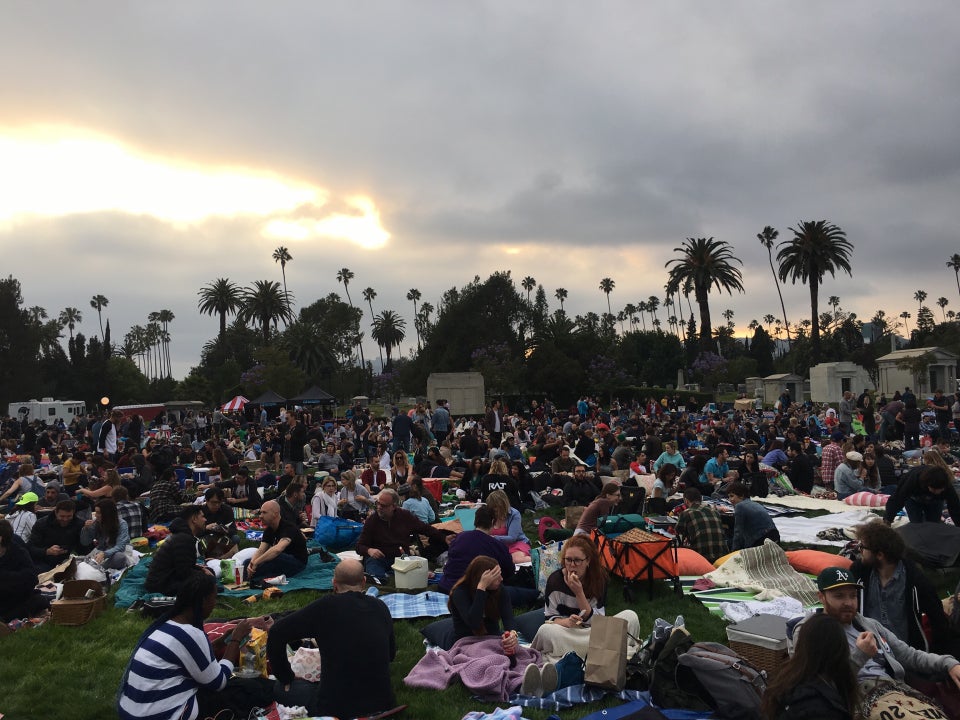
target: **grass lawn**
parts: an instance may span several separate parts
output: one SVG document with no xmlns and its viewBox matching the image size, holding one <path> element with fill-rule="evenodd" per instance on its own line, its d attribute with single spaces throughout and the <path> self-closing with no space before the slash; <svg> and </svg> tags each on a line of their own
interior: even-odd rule
<svg viewBox="0 0 960 720">
<path fill-rule="evenodd" d="M 133 646 L 150 621 L 136 614 L 111 607 L 98 618 L 82 627 L 61 627 L 48 623 L 37 629 L 24 629 L 0 640 L 0 677 L 4 678 L 0 714 L 16 719 L 61 718 L 72 720 L 98 720 L 115 716 L 114 697 Z M 408 688 L 401 681 L 422 656 L 424 648 L 419 630 L 431 619 L 395 621 L 398 652 L 390 672 L 398 702 L 411 705 L 405 716 L 419 720 L 455 720 L 472 710 L 492 710 L 496 705 L 474 701 L 462 685 L 457 684 L 442 693 Z M 639 614 L 643 631 L 647 632 L 656 616 L 672 620 L 678 614 L 683 614 L 695 639 L 725 641 L 724 623 L 710 615 L 699 603 L 675 595 L 665 583 L 658 583 L 653 602 L 649 601 L 645 590 L 637 593 L 636 602 L 630 606 Z M 231 601 L 229 606 L 219 605 L 214 612 L 214 617 L 230 617 L 298 609 L 319 596 L 319 592 L 299 591 L 277 600 L 248 605 Z M 608 599 L 608 612 L 614 613 L 626 608 L 619 580 L 613 579 Z M 581 717 L 587 710 L 616 705 L 621 702 L 612 698 L 607 704 L 600 703 L 559 713 L 562 717 Z M 528 709 L 523 715 L 536 719 L 546 718 L 551 712 Z"/>
</svg>

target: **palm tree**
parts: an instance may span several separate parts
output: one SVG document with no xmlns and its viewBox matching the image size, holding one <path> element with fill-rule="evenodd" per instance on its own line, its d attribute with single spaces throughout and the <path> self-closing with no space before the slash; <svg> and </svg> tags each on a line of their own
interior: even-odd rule
<svg viewBox="0 0 960 720">
<path fill-rule="evenodd" d="M 274 251 L 272 256 L 275 261 L 280 263 L 282 272 L 284 293 L 286 296 L 287 292 L 287 289 L 285 277 L 285 267 L 287 263 L 293 259 L 293 257 L 285 246 L 280 246 Z"/>
<path fill-rule="evenodd" d="M 608 306 L 608 313 L 612 314 L 610 307 L 610 294 L 615 286 L 615 282 L 609 278 L 603 278 L 600 282 L 599 289 L 605 293 Z"/>
<path fill-rule="evenodd" d="M 74 307 L 66 307 L 59 315 L 59 320 L 61 324 L 69 329 L 70 339 L 73 340 L 73 332 L 77 324 L 79 324 L 82 320 L 82 314 L 80 310 Z"/>
<path fill-rule="evenodd" d="M 927 292 L 921 290 L 917 290 L 914 294 L 914 298 L 918 303 L 921 308 L 927 297 Z"/>
<path fill-rule="evenodd" d="M 948 304 L 949 300 L 945 297 L 939 297 L 936 302 L 936 303 L 941 309 L 944 318 L 944 322 L 946 322 L 946 317 L 945 308 Z"/>
<path fill-rule="evenodd" d="M 405 320 L 392 310 L 384 310 L 373 319 L 372 338 L 385 349 L 387 359 L 385 369 L 390 369 L 392 365 L 392 348 L 400 346 L 405 337 Z"/>
<path fill-rule="evenodd" d="M 347 268 L 343 268 L 337 271 L 336 277 L 339 282 L 343 283 L 350 307 L 353 308 L 352 301 L 349 291 L 349 283 L 355 276 L 354 272 Z M 365 358 L 364 356 L 361 338 L 359 330 L 359 326 L 356 327 L 356 343 L 359 350 L 362 368 L 366 368 Z"/>
<path fill-rule="evenodd" d="M 634 317 L 637 311 L 636 306 L 632 303 L 627 303 L 624 307 L 624 312 L 626 315 L 630 325 L 632 331 L 634 328 Z"/>
<path fill-rule="evenodd" d="M 838 316 L 838 308 L 840 304 L 840 300 L 839 296 L 833 295 L 828 298 L 828 304 L 832 307 L 833 311 L 832 315 L 834 320 L 836 320 Z"/>
<path fill-rule="evenodd" d="M 282 338 L 283 345 L 288 351 L 290 360 L 310 377 L 316 377 L 324 367 L 330 367 L 336 363 L 327 345 L 320 336 L 320 330 L 313 324 L 308 322 L 294 321 L 287 326 Z"/>
<path fill-rule="evenodd" d="M 253 287 L 243 290 L 241 306 L 237 316 L 243 323 L 252 322 L 259 323 L 265 345 L 270 339 L 270 326 L 282 320 L 286 322 L 293 320 L 293 314 L 290 303 L 290 295 L 282 291 L 280 284 L 274 281 L 260 280 L 254 282 Z"/>
<path fill-rule="evenodd" d="M 741 272 L 733 263 L 743 263 L 732 254 L 732 247 L 726 241 L 718 241 L 712 238 L 687 238 L 682 246 L 674 249 L 681 256 L 667 262 L 665 266 L 669 267 L 668 286 L 670 292 L 677 292 L 689 279 L 700 311 L 700 344 L 703 351 L 712 351 L 712 328 L 709 305 L 709 292 L 712 285 L 731 294 L 733 290 L 744 292 Z"/>
<path fill-rule="evenodd" d="M 771 327 L 776 318 L 774 315 L 768 313 L 768 314 L 764 315 L 763 320 L 767 326 L 768 330 L 768 334 L 772 334 Z"/>
<path fill-rule="evenodd" d="M 733 328 L 734 326 L 733 319 L 734 315 L 734 311 L 731 309 L 725 309 L 722 314 L 727 322 L 728 327 Z"/>
<path fill-rule="evenodd" d="M 375 315 L 372 305 L 372 300 L 377 297 L 377 292 L 371 287 L 367 287 L 362 292 L 363 299 L 368 302 L 371 314 L 371 322 Z M 384 367 L 384 361 L 382 349 L 378 344 L 378 350 L 380 351 L 381 369 Z"/>
<path fill-rule="evenodd" d="M 225 278 L 218 278 L 215 282 L 202 288 L 198 293 L 200 297 L 198 308 L 202 314 L 212 315 L 217 314 L 219 318 L 219 337 L 223 338 L 226 332 L 226 320 L 227 314 L 235 314 L 242 306 L 243 294 L 238 286 Z"/>
<path fill-rule="evenodd" d="M 911 335 L 907 321 L 912 317 L 911 313 L 908 311 L 902 311 L 899 316 L 903 320 L 903 324 L 907 334 L 908 339 Z"/>
<path fill-rule="evenodd" d="M 854 246 L 846 239 L 846 233 L 838 227 L 824 220 L 800 222 L 796 228 L 790 228 L 794 235 L 791 240 L 780 243 L 777 259 L 779 264 L 779 278 L 784 282 L 789 278 L 795 284 L 798 280 L 809 285 L 810 290 L 812 323 L 811 338 L 811 362 L 816 365 L 820 359 L 820 324 L 818 300 L 819 289 L 826 271 L 835 277 L 836 270 L 842 270 L 852 277 L 850 257 Z"/>
<path fill-rule="evenodd" d="M 528 304 L 530 301 L 530 294 L 532 290 L 536 287 L 536 280 L 531 276 L 525 276 L 521 282 L 521 286 L 526 290 L 527 294 L 527 298 Z"/>
<path fill-rule="evenodd" d="M 773 276 L 780 301 L 783 315 L 784 323 L 787 329 L 788 350 L 791 346 L 791 341 L 789 329 L 782 292 L 772 257 L 772 249 L 776 240 L 779 236 L 779 232 L 771 226 L 765 226 L 762 231 L 758 233 L 757 238 L 768 251 L 768 259 Z"/>
<path fill-rule="evenodd" d="M 162 309 L 158 314 L 158 319 L 162 326 L 163 330 L 164 352 L 165 350 L 168 377 L 172 377 L 172 373 L 169 347 L 170 343 L 169 324 L 175 319 L 175 315 L 169 309 Z"/>
<path fill-rule="evenodd" d="M 414 307 L 414 318 L 416 318 L 418 313 L 417 310 L 417 303 L 422 297 L 421 293 L 417 288 L 413 288 L 408 291 L 405 299 L 413 301 Z M 419 332 L 417 332 L 417 344 L 418 350 L 421 349 L 421 342 Z M 400 346 L 398 342 L 396 346 Z M 388 355 L 388 363 L 389 361 L 389 353 Z"/>
<path fill-rule="evenodd" d="M 646 332 L 646 328 L 645 313 L 649 310 L 648 305 L 646 301 L 640 301 L 637 306 L 637 309 L 640 315 L 643 327 L 643 331 Z"/>
<path fill-rule="evenodd" d="M 954 253 L 946 263 L 947 267 L 954 269 L 958 288 L 958 293 L 960 293 L 960 253 Z"/>
<path fill-rule="evenodd" d="M 561 311 L 564 309 L 563 306 L 564 301 L 568 298 L 568 291 L 564 288 L 557 288 L 555 292 L 555 296 L 560 303 L 560 307 Z M 960 282 L 958 282 L 958 287 L 960 287 Z"/>
<path fill-rule="evenodd" d="M 659 307 L 660 303 L 659 298 L 651 295 L 648 299 L 647 304 L 648 308 L 652 315 L 654 324 L 656 325 L 658 320 L 656 312 Z"/>
<path fill-rule="evenodd" d="M 102 309 L 108 306 L 109 300 L 101 294 L 99 294 L 92 297 L 90 301 L 90 306 L 96 310 L 98 314 L 98 318 L 101 331 L 101 339 L 104 340 L 102 317 Z"/>
</svg>

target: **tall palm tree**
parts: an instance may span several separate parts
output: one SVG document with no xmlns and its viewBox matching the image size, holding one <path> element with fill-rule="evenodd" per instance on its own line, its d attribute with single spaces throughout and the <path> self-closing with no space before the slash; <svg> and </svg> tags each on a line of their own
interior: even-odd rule
<svg viewBox="0 0 960 720">
<path fill-rule="evenodd" d="M 93 296 L 90 301 L 90 306 L 96 310 L 98 314 L 98 318 L 101 332 L 101 339 L 105 340 L 103 331 L 102 314 L 102 310 L 109 305 L 109 300 L 101 294 Z"/>
<path fill-rule="evenodd" d="M 414 318 L 418 316 L 417 303 L 422 297 L 421 293 L 417 288 L 410 289 L 406 295 L 406 299 L 412 301 L 414 305 Z M 417 331 L 417 344 L 418 350 L 421 349 L 421 341 L 419 333 Z M 399 348 L 399 343 L 396 344 Z M 388 355 L 388 362 L 389 360 L 389 353 Z"/>
<path fill-rule="evenodd" d="M 627 303 L 624 307 L 624 311 L 627 317 L 630 326 L 632 332 L 634 328 L 634 318 L 637 312 L 637 307 L 632 303 Z"/>
<path fill-rule="evenodd" d="M 564 301 L 568 298 L 568 291 L 564 288 L 556 288 L 555 296 L 560 303 L 560 307 L 561 311 L 564 309 L 563 306 Z M 960 287 L 960 283 L 958 283 L 958 287 Z"/>
<path fill-rule="evenodd" d="M 960 293 L 960 253 L 954 253 L 946 263 L 946 266 L 954 270 L 958 288 L 958 293 Z"/>
<path fill-rule="evenodd" d="M 918 304 L 922 309 L 923 303 L 927 297 L 927 292 L 923 290 L 917 290 L 914 294 L 914 298 L 918 303 Z"/>
<path fill-rule="evenodd" d="M 227 314 L 234 314 L 241 308 L 243 297 L 242 291 L 237 285 L 225 278 L 219 278 L 214 282 L 202 288 L 198 293 L 200 297 L 198 308 L 202 314 L 219 316 L 219 338 L 223 338 L 226 332 L 226 320 Z"/>
<path fill-rule="evenodd" d="M 912 316 L 909 311 L 904 311 L 900 313 L 899 317 L 903 320 L 903 324 L 907 334 L 907 337 L 910 338 L 911 334 L 909 327 L 908 321 Z"/>
<path fill-rule="evenodd" d="M 637 311 L 639 312 L 644 332 L 646 332 L 646 318 L 645 313 L 649 310 L 648 305 L 646 301 L 640 301 L 637 305 Z"/>
<path fill-rule="evenodd" d="M 764 315 L 763 320 L 766 325 L 768 330 L 768 334 L 772 334 L 771 329 L 772 325 L 776 319 L 774 315 L 768 313 Z"/>
<path fill-rule="evenodd" d="M 731 309 L 725 309 L 722 314 L 727 322 L 728 327 L 733 328 L 734 326 L 733 319 L 734 315 L 734 311 Z"/>
<path fill-rule="evenodd" d="M 816 365 L 820 359 L 820 347 L 819 289 L 826 271 L 835 277 L 837 270 L 842 270 L 852 277 L 850 261 L 853 245 L 847 240 L 845 232 L 835 225 L 824 220 L 800 222 L 796 228 L 790 228 L 794 235 L 792 239 L 778 244 L 779 278 L 784 282 L 789 278 L 794 285 L 798 280 L 809 285 L 811 302 L 812 327 L 811 332 L 811 362 Z"/>
<path fill-rule="evenodd" d="M 73 333 L 76 326 L 78 324 L 82 321 L 82 313 L 78 308 L 72 307 L 66 307 L 59 315 L 59 320 L 61 324 L 69 329 L 70 339 L 73 340 Z"/>
<path fill-rule="evenodd" d="M 350 307 L 353 308 L 352 301 L 349 291 L 349 283 L 355 276 L 354 272 L 347 268 L 343 268 L 337 271 L 336 279 L 343 284 L 348 300 Z M 362 368 L 366 368 L 365 358 L 363 351 L 362 342 L 360 337 L 359 326 L 356 327 L 356 343 L 359 350 Z"/>
<path fill-rule="evenodd" d="M 757 238 L 768 251 L 768 259 L 773 276 L 780 301 L 785 326 L 787 329 L 788 350 L 791 346 L 791 340 L 782 292 L 772 257 L 772 249 L 776 240 L 779 236 L 779 232 L 771 226 L 765 226 L 761 232 L 757 234 Z"/>
<path fill-rule="evenodd" d="M 527 294 L 527 298 L 528 304 L 530 301 L 530 295 L 532 291 L 536 286 L 536 281 L 533 277 L 528 275 L 521 280 L 521 286 L 526 290 Z"/>
<path fill-rule="evenodd" d="M 615 286 L 615 281 L 610 278 L 603 278 L 600 282 L 599 288 L 606 296 L 608 307 L 608 314 L 612 314 L 610 307 L 610 294 Z"/>
<path fill-rule="evenodd" d="M 946 317 L 945 308 L 948 304 L 949 300 L 945 297 L 939 297 L 936 302 L 936 303 L 941 309 L 944 318 L 944 322 L 946 322 Z"/>
<path fill-rule="evenodd" d="M 384 310 L 373 319 L 372 338 L 385 349 L 387 359 L 385 369 L 390 369 L 392 365 L 392 348 L 400 346 L 405 337 L 405 320 L 392 310 Z"/>
<path fill-rule="evenodd" d="M 367 287 L 362 292 L 363 299 L 368 302 L 371 315 L 371 322 L 375 315 L 372 305 L 372 300 L 377 297 L 377 292 L 371 287 Z M 381 369 L 384 367 L 384 361 L 382 347 L 378 345 L 378 350 L 380 351 Z"/>
<path fill-rule="evenodd" d="M 284 294 L 287 295 L 287 289 L 285 277 L 285 267 L 287 263 L 293 259 L 293 257 L 285 246 L 279 246 L 273 253 L 272 257 L 275 262 L 279 262 L 281 266 L 283 281 Z"/>
<path fill-rule="evenodd" d="M 252 321 L 260 325 L 264 343 L 269 343 L 271 324 L 275 324 L 281 320 L 288 322 L 293 320 L 293 314 L 290 303 L 290 295 L 284 292 L 279 284 L 274 281 L 260 280 L 254 282 L 252 287 L 243 290 L 241 306 L 237 316 L 242 322 L 247 323 Z"/>
<path fill-rule="evenodd" d="M 700 345 L 702 351 L 711 351 L 713 347 L 712 338 L 712 328 L 709 304 L 709 290 L 714 286 L 719 290 L 725 290 L 732 295 L 733 289 L 743 293 L 742 274 L 734 263 L 743 263 L 732 254 L 732 247 L 728 242 L 716 240 L 712 238 L 687 238 L 682 246 L 673 249 L 681 255 L 667 262 L 665 266 L 669 268 L 668 285 L 670 292 L 677 292 L 689 279 L 700 311 Z"/>
<path fill-rule="evenodd" d="M 658 319 L 656 312 L 660 305 L 660 302 L 658 297 L 652 295 L 648 297 L 647 305 L 649 310 L 653 318 L 653 322 L 656 323 Z"/>
<path fill-rule="evenodd" d="M 169 324 L 175 319 L 175 315 L 169 309 L 162 309 L 158 314 L 158 319 L 162 326 L 163 330 L 162 336 L 164 343 L 165 360 L 167 367 L 167 376 L 172 378 L 172 372 L 170 354 L 170 343 Z"/>
</svg>

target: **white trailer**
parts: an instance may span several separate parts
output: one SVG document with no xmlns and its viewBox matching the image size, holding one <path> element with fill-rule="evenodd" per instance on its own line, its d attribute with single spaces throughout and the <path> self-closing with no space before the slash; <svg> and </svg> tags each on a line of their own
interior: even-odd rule
<svg viewBox="0 0 960 720">
<path fill-rule="evenodd" d="M 9 403 L 8 415 L 21 421 L 25 419 L 29 421 L 39 420 L 45 425 L 52 425 L 58 418 L 62 418 L 67 424 L 76 416 L 82 416 L 86 414 L 85 402 L 80 400 L 55 400 L 49 396 L 40 400 L 32 399 L 28 401 Z"/>
</svg>

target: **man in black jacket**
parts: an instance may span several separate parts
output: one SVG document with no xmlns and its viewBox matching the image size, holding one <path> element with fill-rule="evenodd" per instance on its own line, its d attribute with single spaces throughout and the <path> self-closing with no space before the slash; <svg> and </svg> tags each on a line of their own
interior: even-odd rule
<svg viewBox="0 0 960 720">
<path fill-rule="evenodd" d="M 80 554 L 84 549 L 81 544 L 80 537 L 84 522 L 76 517 L 76 503 L 72 500 L 65 500 L 58 503 L 52 513 L 38 519 L 31 532 L 28 548 L 35 565 L 41 573 L 51 570 L 74 554 Z"/>
<path fill-rule="evenodd" d="M 170 525 L 171 534 L 161 543 L 150 564 L 145 583 L 145 589 L 149 592 L 157 592 L 169 596 L 177 595 L 182 582 L 189 578 L 191 569 L 202 564 L 202 555 L 199 549 L 198 539 L 205 531 L 205 520 L 201 507 L 196 504 L 184 509 Z"/>
<path fill-rule="evenodd" d="M 902 477 L 896 492 L 888 499 L 884 517 L 886 523 L 891 524 L 901 509 L 905 509 L 911 523 L 925 522 L 941 522 L 941 515 L 945 504 L 955 525 L 960 526 L 960 500 L 953 486 L 951 477 L 945 469 L 934 465 L 923 465 L 910 471 L 906 476 Z"/>
<path fill-rule="evenodd" d="M 928 652 L 944 653 L 942 646 L 949 638 L 948 621 L 935 588 L 916 563 L 905 557 L 906 545 L 901 535 L 894 529 L 881 522 L 868 522 L 858 529 L 858 539 L 861 544 L 862 558 L 853 564 L 852 571 L 863 582 L 862 614 L 878 621 L 913 647 Z M 926 613 L 930 624 L 932 644 L 924 634 L 921 618 Z"/>
</svg>

